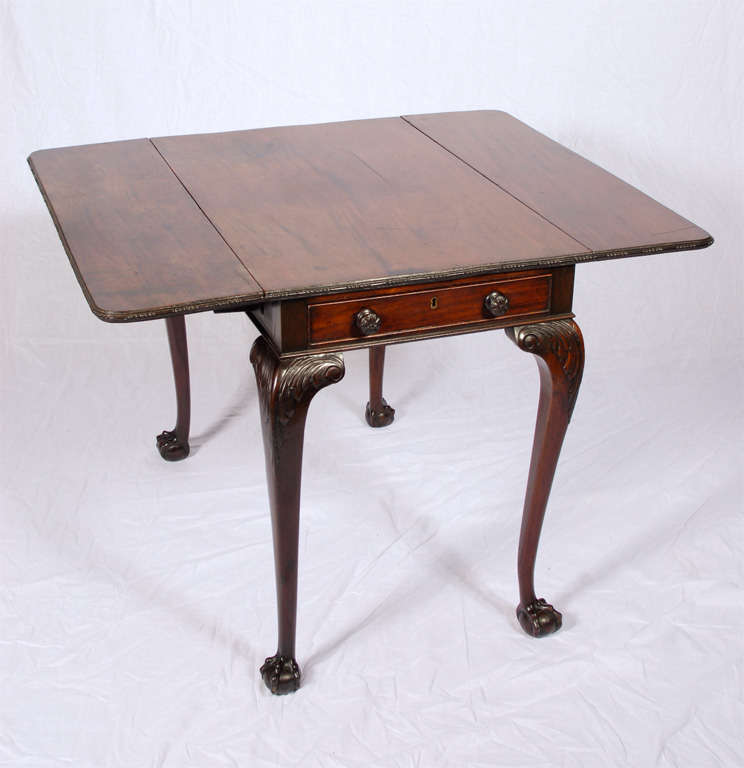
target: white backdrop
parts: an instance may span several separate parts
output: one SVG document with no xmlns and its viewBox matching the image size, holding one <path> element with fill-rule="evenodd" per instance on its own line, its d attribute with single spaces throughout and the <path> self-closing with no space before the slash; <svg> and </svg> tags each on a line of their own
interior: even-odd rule
<svg viewBox="0 0 744 768">
<path fill-rule="evenodd" d="M 742 681 L 742 320 L 744 8 L 738 0 L 519 2 L 245 2 L 6 0 L 0 3 L 0 258 L 0 366 L 0 766 L 598 766 L 739 766 L 744 764 Z M 389 349 L 385 393 L 398 412 L 392 428 L 372 431 L 363 424 L 367 357 L 349 352 L 345 381 L 321 393 L 311 408 L 306 440 L 298 644 L 305 685 L 294 697 L 272 698 L 258 679 L 257 666 L 275 647 L 275 619 L 270 533 L 255 393 L 247 352 L 256 333 L 241 315 L 189 317 L 193 399 L 192 457 L 169 466 L 154 451 L 154 434 L 172 425 L 174 402 L 163 323 L 106 325 L 89 312 L 24 159 L 34 149 L 116 139 L 473 108 L 502 108 L 629 181 L 715 235 L 710 250 L 578 266 L 574 308 L 586 336 L 587 362 L 583 386 L 557 474 L 538 561 L 538 590 L 565 612 L 562 632 L 539 642 L 522 635 L 514 620 L 516 543 L 537 395 L 536 365 L 497 332 Z"/>
</svg>

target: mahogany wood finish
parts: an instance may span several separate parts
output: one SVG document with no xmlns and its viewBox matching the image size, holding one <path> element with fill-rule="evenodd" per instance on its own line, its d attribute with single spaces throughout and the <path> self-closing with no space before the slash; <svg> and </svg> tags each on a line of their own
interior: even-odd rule
<svg viewBox="0 0 744 768">
<path fill-rule="evenodd" d="M 106 321 L 142 320 L 234 305 L 263 297 L 262 290 L 175 177 L 150 142 L 142 139 L 34 152 L 28 160 L 80 284 L 94 314 Z"/>
<path fill-rule="evenodd" d="M 710 235 L 706 232 L 625 182 L 504 112 L 498 111 L 474 111 L 410 116 L 404 119 L 473 168 L 586 247 L 591 254 L 577 257 L 577 261 L 594 260 L 655 251 L 706 246 L 710 243 Z"/>
<path fill-rule="evenodd" d="M 207 310 L 256 306 L 266 301 L 423 283 L 475 274 L 491 275 L 518 270 L 553 267 L 634 254 L 705 247 L 713 241 L 708 234 L 639 191 L 502 112 L 465 112 L 137 140 L 37 151 L 28 160 L 92 310 L 106 321 L 131 321 Z"/>
<path fill-rule="evenodd" d="M 584 348 L 582 334 L 577 324 L 571 320 L 558 320 L 506 329 L 507 336 L 521 349 L 535 355 L 540 375 L 540 392 L 537 419 L 518 550 L 518 572 L 520 596 L 517 617 L 524 631 L 535 637 L 541 637 L 560 629 L 563 616 L 543 599 L 536 596 L 534 586 L 534 570 L 540 534 L 554 475 L 566 430 L 574 407 L 582 376 L 584 363 Z"/>
<path fill-rule="evenodd" d="M 559 629 L 562 615 L 534 592 L 534 568 L 540 532 L 559 454 L 581 380 L 584 356 L 581 332 L 571 318 L 575 263 L 642 254 L 702 248 L 713 243 L 710 234 L 605 171 L 502 112 L 468 112 L 136 140 L 34 152 L 28 160 L 91 310 L 109 322 L 166 317 L 178 400 L 177 426 L 157 438 L 164 459 L 188 455 L 189 383 L 184 314 L 199 311 L 246 311 L 262 333 L 250 352 L 258 385 L 274 543 L 278 617 L 278 648 L 260 669 L 265 683 L 273 693 L 290 693 L 300 685 L 300 672 L 295 656 L 299 506 L 305 418 L 314 393 L 345 375 L 340 349 L 370 347 L 370 396 L 366 420 L 375 427 L 391 422 L 394 414 L 381 395 L 386 344 L 502 328 L 518 346 L 536 357 L 540 375 L 540 400 L 519 545 L 520 625 L 537 638 Z"/>
<path fill-rule="evenodd" d="M 513 261 L 537 263 L 569 254 L 585 253 L 587 249 L 466 165 L 400 118 L 381 119 L 153 139 L 154 143 L 172 169 L 264 290 L 266 299 L 368 287 L 375 282 L 390 285 L 417 275 L 419 280 L 452 273 L 454 264 L 460 274 L 494 264 L 497 272 Z"/>
<path fill-rule="evenodd" d="M 298 543 L 301 475 L 305 420 L 310 402 L 321 388 L 341 380 L 345 371 L 341 354 L 322 354 L 284 359 L 278 357 L 263 337 L 259 337 L 253 345 L 250 358 L 254 368 L 257 381 L 273 532 L 278 618 L 278 647 L 275 656 L 267 658 L 261 669 L 263 680 L 273 694 L 293 693 L 299 687 L 301 673 L 295 657 Z"/>
<path fill-rule="evenodd" d="M 550 313 L 551 277 L 549 272 L 529 277 L 493 280 L 473 279 L 465 284 L 427 289 L 424 285 L 402 293 L 389 295 L 379 294 L 349 299 L 341 296 L 308 305 L 308 341 L 311 346 L 329 342 L 348 341 L 366 336 L 380 336 L 456 326 L 487 324 L 495 317 L 486 307 L 486 298 L 494 291 L 501 292 L 509 298 L 509 309 L 500 316 L 507 318 Z M 365 310 L 373 312 L 380 320 L 376 330 L 366 333 L 358 327 L 357 314 Z"/>
<path fill-rule="evenodd" d="M 385 350 L 385 346 L 376 346 L 369 349 L 369 368 L 370 398 L 365 409 L 365 417 L 369 426 L 377 428 L 387 426 L 393 422 L 395 411 L 386 401 L 383 396 L 383 381 Z"/>
<path fill-rule="evenodd" d="M 500 275 L 473 276 L 418 285 L 408 285 L 269 303 L 248 310 L 249 317 L 283 355 L 314 349 L 343 349 L 500 328 L 525 320 L 571 316 L 574 266 L 565 266 L 546 270 L 528 270 Z M 489 309 L 487 299 L 495 291 L 502 292 L 509 300 L 508 310 L 496 315 Z M 358 317 L 365 310 L 374 311 L 380 325 L 366 332 L 359 327 Z"/>
<path fill-rule="evenodd" d="M 170 461 L 184 460 L 189 454 L 190 448 L 188 441 L 190 429 L 190 383 L 188 353 L 185 319 L 183 315 L 166 318 L 166 325 L 173 370 L 177 404 L 177 417 L 176 424 L 173 430 L 165 430 L 156 437 L 156 444 L 163 459 Z"/>
</svg>

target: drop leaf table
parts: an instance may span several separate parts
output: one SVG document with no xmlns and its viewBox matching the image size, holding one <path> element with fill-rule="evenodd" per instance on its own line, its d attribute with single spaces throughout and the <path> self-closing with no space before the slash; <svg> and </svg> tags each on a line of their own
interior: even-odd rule
<svg viewBox="0 0 744 768">
<path fill-rule="evenodd" d="M 561 613 L 535 593 L 533 577 L 539 535 L 563 439 L 578 393 L 585 358 L 582 336 L 571 309 L 576 263 L 707 247 L 713 238 L 706 232 L 614 176 L 502 111 L 472 111 L 113 142 L 33 152 L 28 161 L 92 312 L 111 323 L 165 318 L 176 385 L 177 422 L 156 439 L 164 460 L 186 459 L 189 452 L 190 393 L 185 314 L 197 312 L 247 312 L 261 333 L 250 352 L 258 387 L 273 535 L 278 613 L 278 648 L 260 670 L 272 693 L 289 693 L 300 687 L 300 670 L 295 657 L 298 540 L 302 454 L 306 414 L 314 394 L 344 377 L 343 349 L 369 348 L 370 395 L 365 417 L 372 427 L 384 427 L 395 417 L 382 392 L 384 353 L 387 344 L 502 328 L 518 347 L 536 357 L 540 378 L 538 413 L 518 551 L 519 623 L 528 634 L 539 638 L 561 627 Z"/>
</svg>

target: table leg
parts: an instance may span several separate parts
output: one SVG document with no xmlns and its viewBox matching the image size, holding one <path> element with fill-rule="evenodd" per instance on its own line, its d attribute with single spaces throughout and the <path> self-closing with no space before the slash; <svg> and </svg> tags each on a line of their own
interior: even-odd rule
<svg viewBox="0 0 744 768">
<path fill-rule="evenodd" d="M 537 419 L 519 543 L 518 570 L 520 601 L 517 611 L 517 618 L 525 632 L 535 637 L 540 637 L 559 630 L 563 616 L 542 598 L 538 599 L 534 589 L 534 569 L 539 538 L 556 466 L 565 434 L 577 396 L 583 372 L 584 350 L 582 335 L 578 325 L 571 320 L 556 320 L 506 329 L 507 336 L 523 350 L 535 354 L 540 376 L 540 392 Z"/>
<path fill-rule="evenodd" d="M 382 394 L 382 387 L 384 368 L 385 346 L 375 346 L 369 348 L 369 365 L 370 399 L 366 406 L 365 415 L 367 423 L 372 427 L 383 427 L 393 423 L 395 410 L 388 405 Z"/>
<path fill-rule="evenodd" d="M 295 657 L 295 646 L 299 520 L 302 457 L 305 421 L 310 401 L 321 388 L 341 380 L 345 372 L 342 354 L 316 354 L 287 358 L 279 358 L 262 336 L 253 345 L 250 358 L 255 370 L 260 408 L 273 534 L 278 616 L 278 647 L 275 655 L 266 659 L 260 671 L 265 684 L 275 694 L 291 693 L 300 687 L 300 670 Z"/>
<path fill-rule="evenodd" d="M 166 324 L 175 384 L 177 403 L 177 416 L 176 425 L 173 430 L 165 430 L 156 437 L 157 447 L 163 459 L 170 461 L 184 460 L 189 454 L 190 448 L 188 441 L 190 428 L 190 393 L 189 366 L 185 319 L 183 315 L 166 318 Z"/>
</svg>

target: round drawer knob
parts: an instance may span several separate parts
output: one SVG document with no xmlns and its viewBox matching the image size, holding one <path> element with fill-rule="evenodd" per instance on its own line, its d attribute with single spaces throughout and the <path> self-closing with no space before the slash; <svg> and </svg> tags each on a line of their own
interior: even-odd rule
<svg viewBox="0 0 744 768">
<path fill-rule="evenodd" d="M 370 335 L 377 332 L 380 328 L 381 324 L 381 317 L 372 310 L 367 308 L 363 308 L 355 315 L 355 324 L 359 331 L 364 335 Z"/>
<path fill-rule="evenodd" d="M 505 314 L 509 309 L 509 301 L 508 297 L 498 291 L 493 291 L 484 298 L 484 307 L 489 314 L 495 317 Z"/>
</svg>

